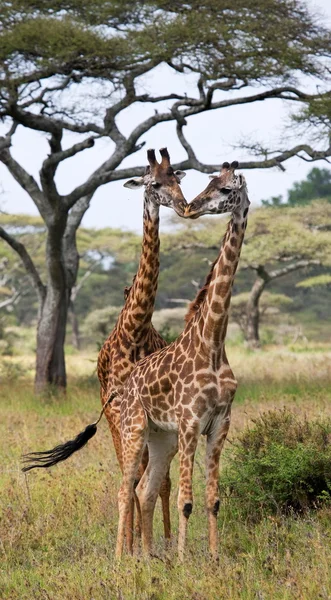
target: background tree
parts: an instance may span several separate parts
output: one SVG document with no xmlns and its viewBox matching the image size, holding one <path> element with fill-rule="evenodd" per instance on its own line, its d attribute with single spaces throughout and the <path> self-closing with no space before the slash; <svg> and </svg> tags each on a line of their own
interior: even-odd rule
<svg viewBox="0 0 331 600">
<path fill-rule="evenodd" d="M 331 275 L 330 271 L 329 271 L 305 279 L 297 283 L 295 287 L 303 289 L 305 296 L 305 301 L 310 304 L 314 302 L 317 298 L 320 299 L 324 295 L 326 298 L 327 305 L 326 303 L 328 318 L 330 314 L 331 288 Z M 323 318 L 323 310 L 321 315 L 317 315 Z M 329 334 L 329 340 L 330 338 L 330 331 L 326 330 Z"/>
<path fill-rule="evenodd" d="M 132 2 L 72 0 L 61 2 L 12 0 L 3 4 L 0 49 L 1 90 L 0 99 L 0 116 L 6 127 L 6 132 L 0 140 L 0 160 L 23 189 L 28 193 L 38 209 L 46 227 L 46 270 L 44 279 L 34 264 L 33 257 L 15 237 L 1 228 L 0 235 L 20 256 L 37 293 L 39 308 L 35 386 L 38 392 L 47 385 L 66 386 L 64 342 L 68 310 L 79 267 L 76 232 L 97 188 L 105 183 L 142 174 L 145 167 L 120 168 L 125 158 L 139 150 L 144 143 L 143 136 L 158 123 L 176 122 L 178 137 L 188 157 L 176 166 L 182 169 L 193 168 L 212 173 L 219 166 L 202 164 L 184 137 L 182 129 L 189 117 L 206 111 L 276 98 L 298 103 L 314 114 L 313 103 L 328 97 L 330 45 L 330 32 L 318 24 L 301 2 L 294 0 L 263 0 L 258 3 L 239 0 L 235 3 L 192 0 L 183 4 L 161 0 Z M 57 171 L 62 162 L 89 150 L 103 138 L 110 141 L 110 156 L 83 183 L 63 193 L 58 190 Z M 191 96 L 170 92 L 160 97 L 140 92 L 139 78 L 161 64 L 167 64 L 170 70 L 183 75 L 190 73 L 196 75 L 196 94 Z M 11 148 L 17 130 L 22 127 L 46 134 L 49 144 L 49 153 L 40 166 L 39 179 L 32 176 L 14 157 Z M 261 159 L 243 163 L 242 168 L 279 166 L 291 156 L 302 156 L 311 161 L 331 156 L 331 148 L 328 142 L 324 148 L 302 144 L 282 149 Z M 129 135 L 124 135 L 117 123 L 122 112 L 136 103 L 145 104 L 150 112 L 147 118 L 143 117 Z M 300 73 L 323 79 L 325 86 L 323 93 L 308 94 L 295 85 L 295 77 Z M 260 85 L 260 92 L 248 91 L 254 85 Z"/>
<path fill-rule="evenodd" d="M 258 307 L 259 313 L 259 322 L 270 314 L 278 313 L 281 309 L 293 303 L 292 299 L 284 294 L 265 292 L 262 297 Z M 235 321 L 239 326 L 244 336 L 244 340 L 248 338 L 247 325 L 248 327 L 247 318 L 247 307 L 250 297 L 250 292 L 243 292 L 233 296 L 231 302 L 231 319 Z"/>
<path fill-rule="evenodd" d="M 243 328 L 245 339 L 250 347 L 255 348 L 260 345 L 259 327 L 260 323 L 260 301 L 265 288 L 279 279 L 302 269 L 306 271 L 319 265 L 329 266 L 331 258 L 331 239 L 329 231 L 331 219 L 331 204 L 326 201 L 316 201 L 305 206 L 285 208 L 262 208 L 250 211 L 248 226 L 239 266 L 239 277 L 244 272 L 254 272 L 253 279 L 246 280 L 246 285 L 251 285 L 246 304 L 245 324 Z M 178 234 L 178 247 L 188 250 L 199 249 L 218 251 L 227 219 L 214 218 L 188 224 Z M 167 244 L 174 243 L 174 238 L 170 235 Z M 239 285 L 237 277 L 235 286 Z"/>
<path fill-rule="evenodd" d="M 80 345 L 79 320 L 76 309 L 82 318 L 94 307 L 102 307 L 110 300 L 114 300 L 117 306 L 121 306 L 123 299 L 123 288 L 130 284 L 138 261 L 141 242 L 140 236 L 129 231 L 106 228 L 102 230 L 79 228 L 77 235 L 77 246 L 80 258 L 80 264 L 75 285 L 72 290 L 69 311 L 73 346 L 78 349 Z M 0 248 L 0 308 L 10 306 L 14 313 L 19 324 L 31 325 L 36 319 L 38 308 L 36 304 L 34 291 L 22 264 L 17 259 L 17 253 L 3 243 Z M 24 215 L 10 215 L 4 213 L 0 215 L 0 227 L 5 227 L 6 232 L 15 236 L 16 241 L 23 245 L 34 258 L 34 263 L 43 279 L 46 272 L 44 261 L 46 238 L 46 230 L 41 218 Z M 86 296 L 80 301 L 83 292 Z"/>
<path fill-rule="evenodd" d="M 309 202 L 317 198 L 323 198 L 331 201 L 331 170 L 325 169 L 313 168 L 308 174 L 306 179 L 299 182 L 295 182 L 290 190 L 288 190 L 287 200 L 284 203 L 282 195 L 272 197 L 268 200 L 262 200 L 262 205 L 267 206 L 283 206 L 287 205 L 291 206 L 307 204 Z"/>
</svg>

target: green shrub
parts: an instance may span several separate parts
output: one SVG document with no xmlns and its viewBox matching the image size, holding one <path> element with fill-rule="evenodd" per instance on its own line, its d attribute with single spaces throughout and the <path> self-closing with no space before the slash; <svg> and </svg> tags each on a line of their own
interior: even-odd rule
<svg viewBox="0 0 331 600">
<path fill-rule="evenodd" d="M 83 323 L 82 330 L 85 342 L 90 343 L 99 343 L 101 348 L 105 340 L 111 332 L 117 321 L 121 308 L 122 307 L 109 306 L 101 309 L 97 309 L 88 314 Z"/>
<path fill-rule="evenodd" d="M 331 419 L 323 421 L 312 421 L 302 420 L 285 409 L 266 412 L 254 422 L 254 426 L 245 430 L 236 441 L 228 455 L 228 459 L 220 480 L 221 493 L 230 495 L 244 517 L 258 521 L 264 514 L 287 514 L 291 512 L 300 513 L 309 508 L 317 508 L 331 499 Z"/>
<path fill-rule="evenodd" d="M 2 359 L 0 363 L 0 378 L 4 381 L 6 380 L 12 382 L 17 381 L 18 379 L 26 377 L 27 371 L 25 367 L 19 363 L 15 363 L 10 361 L 11 360 Z"/>
</svg>

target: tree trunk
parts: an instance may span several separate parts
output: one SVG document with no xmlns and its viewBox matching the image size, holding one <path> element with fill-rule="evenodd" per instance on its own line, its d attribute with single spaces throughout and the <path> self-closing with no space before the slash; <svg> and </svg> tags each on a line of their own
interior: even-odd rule
<svg viewBox="0 0 331 600">
<path fill-rule="evenodd" d="M 71 299 L 69 307 L 70 320 L 72 329 L 72 346 L 78 350 L 80 349 L 80 341 L 79 326 L 77 316 L 75 310 L 75 306 L 73 301 Z"/>
<path fill-rule="evenodd" d="M 247 316 L 245 338 L 247 342 L 249 348 L 255 349 L 260 347 L 259 328 L 260 314 L 259 305 L 259 301 L 266 284 L 266 281 L 260 278 L 258 278 L 254 283 L 251 292 L 250 297 L 247 303 L 246 310 Z"/>
<path fill-rule="evenodd" d="M 65 390 L 66 386 L 66 375 L 64 349 L 65 336 L 68 307 L 68 295 L 65 289 L 62 291 L 51 289 L 48 284 L 46 297 L 42 308 L 38 324 L 37 333 L 37 347 L 36 364 L 35 387 L 36 392 L 40 393 L 50 385 Z"/>
<path fill-rule="evenodd" d="M 46 249 L 48 278 L 46 293 L 39 312 L 39 318 L 37 330 L 37 342 L 35 388 L 37 394 L 43 391 L 50 385 L 65 390 L 66 386 L 66 376 L 64 347 L 69 301 L 70 296 L 63 252 L 63 236 L 66 224 L 66 215 L 59 215 L 48 228 L 48 232 Z"/>
</svg>

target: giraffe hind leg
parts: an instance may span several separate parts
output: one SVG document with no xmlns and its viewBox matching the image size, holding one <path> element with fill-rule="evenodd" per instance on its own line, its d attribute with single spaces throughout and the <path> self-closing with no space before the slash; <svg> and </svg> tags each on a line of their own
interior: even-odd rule
<svg viewBox="0 0 331 600">
<path fill-rule="evenodd" d="M 218 539 L 217 518 L 220 504 L 218 484 L 220 455 L 224 445 L 225 440 L 227 436 L 230 424 L 231 406 L 225 408 L 225 414 L 217 419 L 211 431 L 207 437 L 206 460 L 206 504 L 208 519 L 208 528 L 209 550 L 212 558 L 218 560 Z"/>
<path fill-rule="evenodd" d="M 167 502 L 166 511 L 164 511 L 164 518 L 169 520 L 164 522 L 165 531 L 170 538 L 170 526 L 169 503 L 170 486 L 169 469 L 170 464 L 177 451 L 178 444 L 176 432 L 157 431 L 157 432 L 150 431 L 148 441 L 149 459 L 147 467 L 137 487 L 136 491 L 139 501 L 142 518 L 142 539 L 144 552 L 149 553 L 152 551 L 153 534 L 153 518 L 156 501 L 160 493 L 162 500 Z M 161 495 L 161 488 L 163 488 L 163 495 Z M 168 481 L 164 478 L 168 475 Z"/>
<path fill-rule="evenodd" d="M 116 557 L 120 558 L 123 552 L 125 533 L 127 531 L 128 519 L 132 532 L 133 526 L 130 514 L 130 509 L 132 505 L 134 496 L 134 485 L 139 469 L 140 463 L 147 440 L 148 428 L 148 424 L 146 416 L 141 404 L 137 399 L 131 398 L 128 402 L 123 398 L 121 409 L 121 421 L 123 464 L 123 477 L 118 496 L 119 518 L 116 551 Z"/>
<path fill-rule="evenodd" d="M 197 445 L 199 437 L 199 425 L 197 421 L 192 421 L 189 425 L 186 421 L 180 422 L 179 433 L 179 460 L 180 472 L 178 502 L 179 519 L 178 540 L 178 557 L 180 562 L 183 562 L 187 534 L 188 520 L 191 514 L 193 507 L 193 496 L 192 483 L 194 460 Z"/>
</svg>

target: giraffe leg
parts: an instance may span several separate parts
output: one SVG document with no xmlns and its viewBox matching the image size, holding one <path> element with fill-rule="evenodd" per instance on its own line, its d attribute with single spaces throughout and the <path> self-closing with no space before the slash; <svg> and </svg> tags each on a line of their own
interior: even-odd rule
<svg viewBox="0 0 331 600">
<path fill-rule="evenodd" d="M 220 504 L 218 483 L 219 473 L 219 465 L 221 452 L 229 430 L 230 422 L 231 406 L 229 405 L 221 416 L 217 418 L 211 430 L 207 436 L 206 463 L 206 504 L 208 519 L 208 527 L 209 549 L 212 558 L 218 560 L 218 539 L 217 518 Z"/>
<path fill-rule="evenodd" d="M 149 459 L 147 467 L 136 490 L 140 506 L 142 518 L 142 539 L 144 552 L 151 553 L 153 540 L 153 516 L 157 497 L 165 480 L 165 475 L 169 473 L 169 466 L 177 451 L 177 433 L 161 431 L 154 432 L 150 431 L 148 445 L 149 455 Z M 170 530 L 170 516 L 168 525 Z"/>
<path fill-rule="evenodd" d="M 193 508 L 193 502 L 192 479 L 193 474 L 194 458 L 199 436 L 198 424 L 194 423 L 189 425 L 181 423 L 179 431 L 179 459 L 180 473 L 178 503 L 179 519 L 178 544 L 178 556 L 181 563 L 184 559 L 184 554 L 187 532 L 188 520 Z"/>
<path fill-rule="evenodd" d="M 135 504 L 137 511 L 135 527 L 135 532 L 140 542 L 141 538 L 142 526 L 142 522 L 141 511 L 139 502 L 138 497 L 135 490 Z M 147 444 L 144 450 L 139 469 L 137 480 L 137 484 L 138 484 L 146 469 L 148 464 L 148 447 Z"/>
<path fill-rule="evenodd" d="M 171 530 L 170 507 L 170 497 L 171 487 L 170 470 L 168 470 L 162 483 L 159 494 L 161 499 L 163 516 L 164 532 L 165 539 L 167 545 L 170 541 L 171 537 Z"/>
<path fill-rule="evenodd" d="M 119 465 L 123 474 L 123 458 L 121 437 L 120 428 L 120 402 L 116 398 L 113 403 L 105 412 L 111 433 L 116 454 Z M 125 538 L 127 551 L 131 554 L 133 553 L 133 541 L 134 519 L 134 501 L 133 498 L 130 502 L 130 506 L 127 517 Z M 108 394 L 109 397 L 110 392 Z"/>
<path fill-rule="evenodd" d="M 129 403 L 123 401 L 123 409 L 121 406 L 122 420 L 122 440 L 123 462 L 123 478 L 118 495 L 119 517 L 116 551 L 116 558 L 120 558 L 122 554 L 127 521 L 130 508 L 134 495 L 134 486 L 143 452 L 147 441 L 148 425 L 144 410 L 139 402 L 134 400 Z"/>
</svg>

